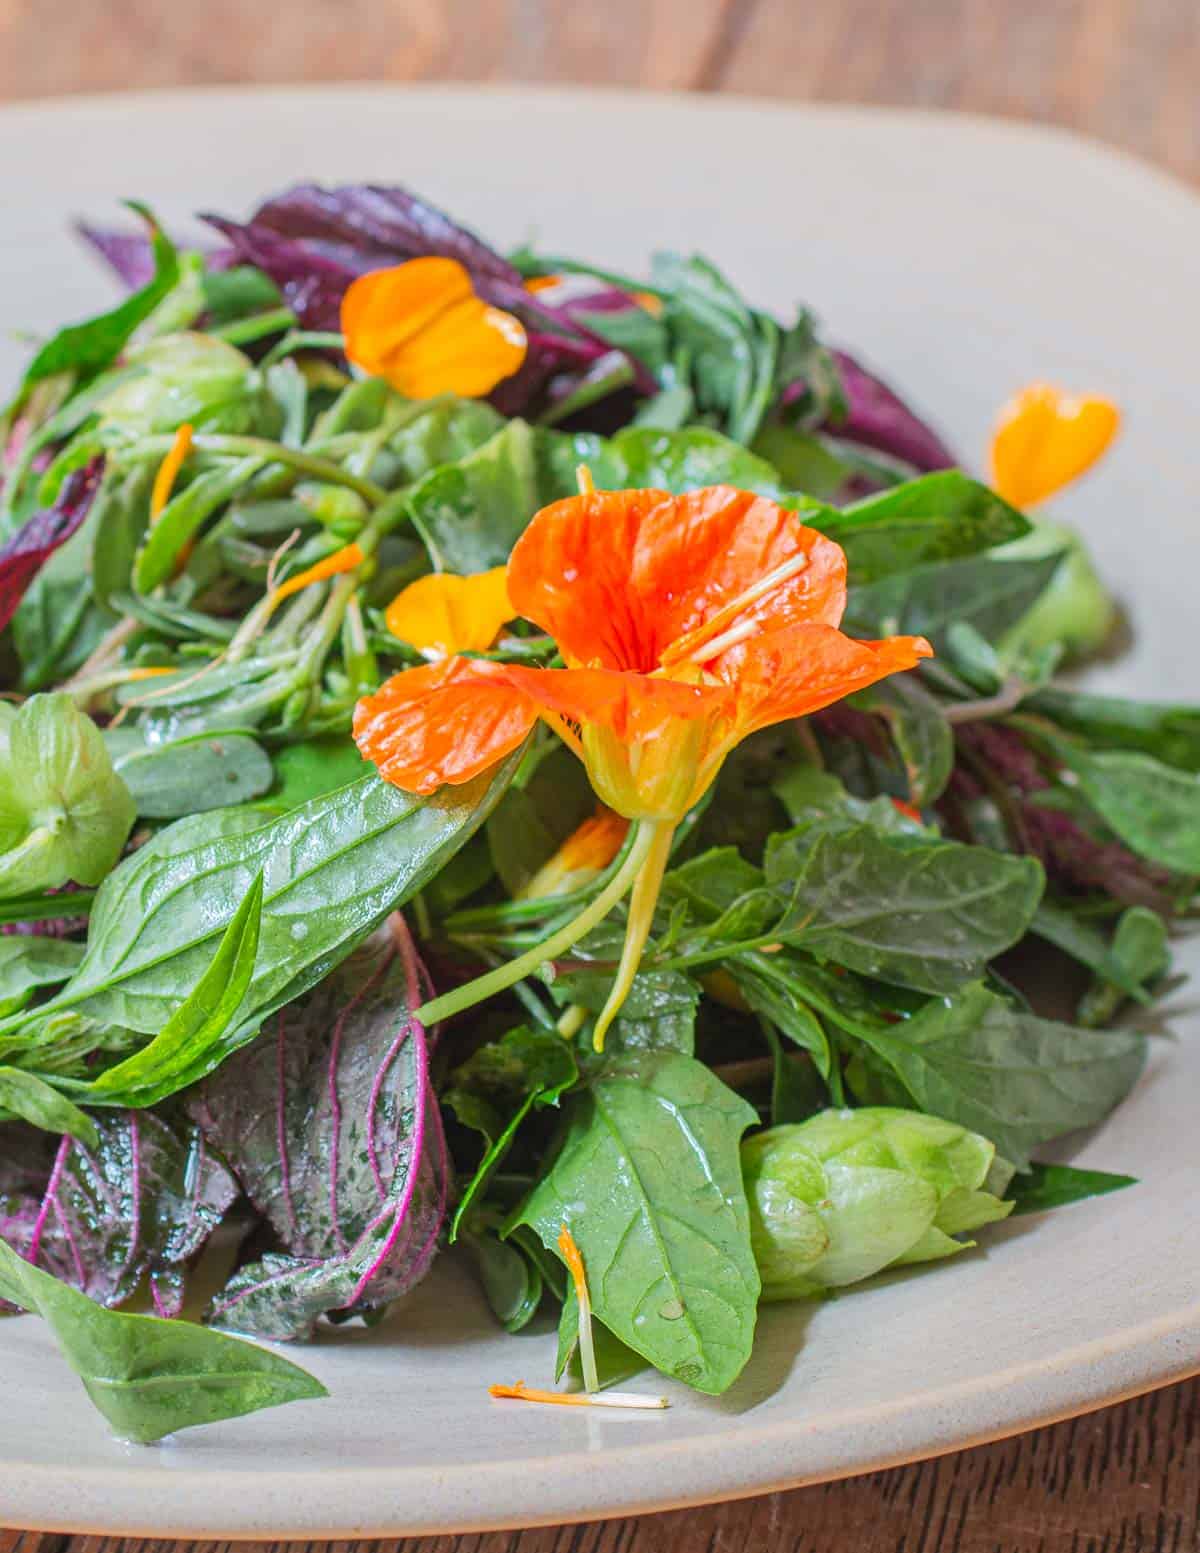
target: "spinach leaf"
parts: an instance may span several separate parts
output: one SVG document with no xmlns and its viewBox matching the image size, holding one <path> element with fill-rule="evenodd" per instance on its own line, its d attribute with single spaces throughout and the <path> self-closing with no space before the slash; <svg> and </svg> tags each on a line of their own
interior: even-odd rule
<svg viewBox="0 0 1200 1553">
<path fill-rule="evenodd" d="M 364 761 L 352 739 L 344 735 L 332 735 L 287 745 L 273 756 L 275 783 L 269 794 L 270 805 L 283 809 L 292 809 L 357 781 L 364 775 Z"/>
<path fill-rule="evenodd" d="M 116 741 L 110 733 L 106 740 L 112 753 L 114 768 L 132 795 L 140 816 L 169 819 L 244 802 L 265 793 L 276 779 L 271 760 L 260 744 L 248 734 L 234 733 L 185 737 L 165 744 L 146 745 L 132 729 L 130 738 Z"/>
<path fill-rule="evenodd" d="M 694 1051 L 694 1029 L 701 990 L 693 980 L 675 970 L 647 967 L 637 972 L 608 1038 L 607 1050 L 672 1050 L 691 1056 Z M 551 993 L 560 1006 L 576 1004 L 597 1015 L 607 1003 L 624 939 L 624 923 L 617 921 L 603 923 L 571 951 L 577 968 L 556 976 Z M 603 968 L 589 969 L 585 961 L 595 958 L 603 963 Z M 586 1030 L 581 1038 L 590 1046 L 590 1034 Z"/>
<path fill-rule="evenodd" d="M 921 565 L 851 589 L 843 628 L 852 634 L 865 637 L 915 633 L 929 637 L 937 648 L 951 624 L 965 620 L 989 641 L 994 641 L 1026 614 L 1051 581 L 1062 557 L 1057 554 L 1026 560 L 1010 560 L 984 555 Z"/>
<path fill-rule="evenodd" d="M 501 795 L 520 757 L 519 751 L 496 769 L 461 787 L 446 788 L 427 801 L 414 798 L 371 775 L 266 823 L 251 809 L 218 810 L 181 820 L 163 830 L 108 877 L 93 906 L 86 957 L 70 982 L 44 1010 L 78 1006 L 94 1018 L 144 1033 L 156 1033 L 176 1013 L 182 989 L 196 985 L 210 963 L 215 945 L 260 872 L 264 881 L 261 930 L 256 968 L 238 1020 L 208 1052 L 211 1067 L 253 1036 L 267 1016 L 320 981 L 391 912 L 425 884 L 469 838 Z"/>
<path fill-rule="evenodd" d="M 926 690 L 917 674 L 907 673 L 882 682 L 852 698 L 851 704 L 858 709 L 874 713 L 884 719 L 905 769 L 911 802 L 919 808 L 933 803 L 945 790 L 953 770 L 955 759 L 955 744 L 952 730 L 937 699 Z"/>
<path fill-rule="evenodd" d="M 40 1315 L 48 1324 L 68 1364 L 78 1374 L 89 1396 L 119 1437 L 150 1443 L 180 1429 L 238 1416 L 282 1403 L 325 1396 L 325 1388 L 304 1370 L 268 1350 L 182 1322 L 109 1311 L 30 1264 L 0 1240 L 0 1295 Z"/>
<path fill-rule="evenodd" d="M 599 488 L 657 488 L 676 494 L 698 487 L 726 484 L 774 498 L 781 498 L 785 492 L 773 467 L 731 438 L 707 427 L 687 427 L 674 432 L 646 426 L 632 426 L 619 431 L 607 445 L 607 457 L 602 463 L 602 472 L 611 460 L 605 481 L 593 471 Z"/>
<path fill-rule="evenodd" d="M 261 929 L 263 877 L 260 872 L 230 922 L 207 969 L 172 1016 L 148 1045 L 100 1075 L 90 1086 L 89 1098 L 97 1102 L 143 1107 L 155 1104 L 211 1070 L 213 1049 L 221 1042 L 239 1011 L 253 975 Z"/>
<path fill-rule="evenodd" d="M 927 474 L 858 502 L 816 525 L 845 549 L 853 582 L 861 587 L 924 564 L 955 561 L 1016 539 L 1031 531 L 1028 519 L 988 488 L 953 469 Z"/>
<path fill-rule="evenodd" d="M 954 997 L 934 1001 L 901 1025 L 874 1029 L 861 1028 L 856 1035 L 890 1067 L 919 1108 L 989 1137 L 1001 1155 L 1022 1169 L 1028 1162 L 1030 1150 L 1065 1133 L 1098 1122 L 1130 1091 L 1140 1072 L 1145 1058 L 1145 1037 L 1132 1030 L 1088 1031 L 1041 1019 L 1013 1007 L 979 983 Z"/>
<path fill-rule="evenodd" d="M 105 1306 L 118 1305 L 133 1297 L 147 1277 L 158 1315 L 176 1316 L 182 1307 L 187 1270 L 240 1193 L 232 1175 L 206 1145 L 196 1128 L 181 1118 L 127 1112 L 97 1117 L 96 1135 L 87 1147 L 64 1137 L 38 1186 L 8 1200 L 0 1225 L 4 1238 L 33 1263 Z"/>
<path fill-rule="evenodd" d="M 96 885 L 115 864 L 134 821 L 135 807 L 121 778 L 115 774 L 100 731 L 66 693 L 34 696 L 15 711 L 6 703 L 0 716 L 0 896 L 11 898 L 73 882 Z"/>
<path fill-rule="evenodd" d="M 954 991 L 980 976 L 988 961 L 1021 939 L 1032 920 L 1045 885 L 1041 867 L 1036 861 L 953 842 L 881 834 L 873 825 L 861 825 L 829 835 L 806 830 L 772 838 L 764 861 L 767 881 L 785 905 L 784 933 L 798 917 L 798 939 L 808 951 L 865 974 L 917 990 L 938 994 Z"/>
<path fill-rule="evenodd" d="M 556 1247 L 561 1226 L 566 1223 L 580 1248 L 597 1317 L 625 1344 L 667 1373 L 707 1393 L 724 1392 L 744 1366 L 752 1345 L 760 1283 L 749 1240 L 749 1222 L 739 1158 L 740 1134 L 757 1119 L 751 1107 L 725 1087 L 703 1064 L 676 1052 L 628 1053 L 608 1063 L 570 1103 L 561 1149 L 513 1220 L 533 1227 L 548 1250 Z"/>
<path fill-rule="evenodd" d="M 1054 945 L 1126 995 L 1142 1004 L 1151 1000 L 1144 984 L 1152 977 L 1161 974 L 1163 967 L 1160 956 L 1147 956 L 1142 966 L 1127 966 L 1106 937 L 1092 922 L 1071 911 L 1065 904 L 1043 900 L 1030 925 L 1030 931 L 1038 937 Z M 1165 949 L 1165 928 L 1160 917 L 1146 908 L 1134 907 L 1123 914 L 1143 913 L 1158 925 L 1157 936 Z"/>
<path fill-rule="evenodd" d="M 219 1148 L 283 1248 L 237 1272 L 211 1306 L 210 1321 L 254 1335 L 287 1340 L 311 1336 L 319 1317 L 335 1313 L 339 1320 L 380 1310 L 423 1278 L 434 1256 L 446 1208 L 448 1163 L 438 1107 L 430 1082 L 427 1037 L 410 1012 L 419 999 L 417 966 L 408 943 L 399 955 L 388 932 L 382 931 L 305 997 L 280 1010 L 272 1034 L 242 1050 L 205 1083 L 195 1110 L 206 1136 Z"/>
<path fill-rule="evenodd" d="M 387 441 L 387 452 L 400 463 L 389 484 L 412 484 L 440 466 L 459 462 L 480 448 L 505 427 L 504 418 L 486 402 L 450 397 L 417 406 L 417 415 L 409 415 Z M 404 405 L 410 413 L 414 406 Z"/>
<path fill-rule="evenodd" d="M 1007 1196 L 1017 1204 L 1013 1211 L 1017 1215 L 1044 1211 L 1139 1184 L 1135 1177 L 1063 1165 L 1050 1165 L 1034 1163 L 1027 1174 L 1015 1177 Z"/>
<path fill-rule="evenodd" d="M 507 1331 L 514 1334 L 524 1329 L 536 1313 L 544 1291 L 544 1280 L 538 1263 L 514 1240 L 503 1240 L 489 1227 L 479 1226 L 462 1232 L 460 1237 L 474 1255 L 484 1293 L 496 1318 Z"/>
<path fill-rule="evenodd" d="M 1147 753 L 1123 751 L 1093 752 L 1066 740 L 1053 740 L 1054 753 L 1077 779 L 1080 791 L 1099 815 L 1125 844 L 1145 858 L 1186 875 L 1200 874 L 1200 775 L 1168 766 Z"/>
</svg>

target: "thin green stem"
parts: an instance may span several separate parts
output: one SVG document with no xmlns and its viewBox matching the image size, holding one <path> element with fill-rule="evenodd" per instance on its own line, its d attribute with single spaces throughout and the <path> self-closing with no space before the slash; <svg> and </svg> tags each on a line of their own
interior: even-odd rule
<svg viewBox="0 0 1200 1553">
<path fill-rule="evenodd" d="M 557 932 L 514 960 L 421 1006 L 414 1016 L 427 1025 L 449 1017 L 477 1004 L 536 972 L 542 964 L 563 954 L 600 923 L 633 886 L 654 845 L 659 830 L 656 822 L 638 822 L 636 834 L 622 866 L 589 906 Z"/>
<path fill-rule="evenodd" d="M 261 458 L 269 465 L 282 465 L 322 482 L 346 486 L 355 491 L 373 506 L 378 506 L 387 500 L 390 494 L 384 488 L 349 471 L 339 464 L 304 451 L 292 448 L 266 438 L 217 434 L 199 434 L 193 440 L 192 447 L 196 452 L 225 456 L 249 456 Z M 139 454 L 148 457 L 165 456 L 173 444 L 173 437 L 145 438 L 139 446 Z"/>
<path fill-rule="evenodd" d="M 593 1044 L 596 1052 L 602 1052 L 607 1031 L 617 1016 L 632 986 L 652 924 L 664 873 L 669 859 L 675 827 L 675 821 L 641 822 L 652 830 L 651 843 L 646 853 L 645 862 L 636 879 L 631 896 L 626 934 L 614 984 L 594 1027 Z"/>
<path fill-rule="evenodd" d="M 281 307 L 270 311 L 260 313 L 244 319 L 240 319 L 212 331 L 215 336 L 233 345 L 253 342 L 268 334 L 291 328 L 296 322 L 295 314 L 288 308 Z"/>
</svg>

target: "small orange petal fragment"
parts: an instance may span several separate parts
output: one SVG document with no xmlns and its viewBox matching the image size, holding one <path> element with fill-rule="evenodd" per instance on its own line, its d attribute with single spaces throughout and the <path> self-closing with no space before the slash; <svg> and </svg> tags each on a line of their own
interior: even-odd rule
<svg viewBox="0 0 1200 1553">
<path fill-rule="evenodd" d="M 385 619 L 390 634 L 428 655 L 441 657 L 469 651 L 484 652 L 493 645 L 503 625 L 517 614 L 507 592 L 507 568 L 503 566 L 475 575 L 433 574 L 420 578 L 400 592 L 387 607 Z"/>
<path fill-rule="evenodd" d="M 547 274 L 528 278 L 524 284 L 525 290 L 532 294 L 552 289 L 558 286 L 561 282 L 561 277 L 554 274 Z"/>
<path fill-rule="evenodd" d="M 629 820 L 600 804 L 597 811 L 572 832 L 549 859 L 541 865 L 520 892 L 521 899 L 541 899 L 567 894 L 591 882 L 607 869 L 620 851 L 629 829 Z"/>
<path fill-rule="evenodd" d="M 193 427 L 185 422 L 178 428 L 172 445 L 159 467 L 153 483 L 150 506 L 150 518 L 151 524 L 157 520 L 169 502 L 172 490 L 182 467 L 192 448 Z"/>
<path fill-rule="evenodd" d="M 663 313 L 664 307 L 663 299 L 654 293 L 640 290 L 631 293 L 634 300 L 646 311 L 655 317 L 659 317 Z"/>
<path fill-rule="evenodd" d="M 1001 409 L 994 429 L 991 447 L 992 483 L 999 494 L 1018 507 L 1029 507 L 1041 502 L 1084 473 L 1104 454 L 1119 430 L 1120 412 L 1112 402 L 1095 395 L 1072 395 L 1052 385 L 1037 382 L 1020 391 Z"/>
<path fill-rule="evenodd" d="M 891 801 L 894 808 L 898 813 L 918 824 L 924 824 L 923 816 L 918 808 L 909 802 L 893 797 Z"/>
<path fill-rule="evenodd" d="M 274 590 L 271 596 L 275 605 L 310 585 L 353 570 L 365 561 L 366 555 L 357 542 L 352 542 L 327 556 L 310 567 L 288 579 Z"/>
<path fill-rule="evenodd" d="M 424 399 L 447 393 L 482 398 L 523 364 L 527 347 L 524 327 L 516 316 L 486 303 L 475 294 L 468 271 L 457 260 L 428 256 L 362 275 L 348 287 L 340 310 L 347 357 L 367 373 L 385 378 L 397 391 L 412 399 Z"/>
<path fill-rule="evenodd" d="M 574 1406 L 593 1406 L 593 1399 L 588 1393 L 570 1393 L 556 1392 L 528 1387 L 524 1381 L 520 1381 L 513 1385 L 493 1384 L 488 1389 L 491 1397 L 501 1399 L 514 1399 L 553 1405 Z"/>
<path fill-rule="evenodd" d="M 167 666 L 141 667 L 128 670 L 124 677 L 128 682 L 137 682 L 166 675 L 174 674 L 178 670 Z"/>
</svg>

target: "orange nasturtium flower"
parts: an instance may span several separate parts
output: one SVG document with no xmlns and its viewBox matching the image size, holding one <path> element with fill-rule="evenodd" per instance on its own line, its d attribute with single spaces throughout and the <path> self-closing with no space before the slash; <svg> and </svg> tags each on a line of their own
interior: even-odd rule
<svg viewBox="0 0 1200 1553">
<path fill-rule="evenodd" d="M 922 637 L 856 642 L 837 629 L 846 603 L 846 560 L 840 547 L 768 499 L 718 485 L 676 497 L 656 490 L 593 492 L 558 502 L 537 513 L 510 556 L 508 590 L 517 611 L 553 636 L 567 667 L 546 669 L 458 657 L 398 674 L 357 705 L 353 729 L 360 750 L 388 781 L 412 793 L 431 793 L 443 784 L 465 783 L 515 749 L 542 717 L 583 760 L 596 794 L 609 808 L 635 822 L 624 860 L 608 884 L 576 919 L 524 956 L 427 1005 L 421 1017 L 440 1018 L 511 984 L 570 947 L 630 893 L 628 932 L 614 987 L 594 1030 L 598 1049 L 632 982 L 649 929 L 675 826 L 711 785 L 731 749 L 757 729 L 816 711 L 932 654 Z"/>
<path fill-rule="evenodd" d="M 524 327 L 514 315 L 483 302 L 474 291 L 469 273 L 456 259 L 424 257 L 362 275 L 349 286 L 341 305 L 341 323 L 347 358 L 371 375 L 382 377 L 407 398 L 423 399 L 449 393 L 472 398 L 486 395 L 522 365 L 528 347 Z"/>
<path fill-rule="evenodd" d="M 1100 396 L 1071 394 L 1051 385 L 1037 382 L 1020 391 L 1001 410 L 994 429 L 991 449 L 992 483 L 998 493 L 1018 507 L 1034 506 L 1085 472 L 1102 457 L 1119 430 L 1120 414 L 1116 406 Z"/>
<path fill-rule="evenodd" d="M 483 652 L 492 646 L 503 625 L 518 614 L 508 595 L 506 566 L 500 566 L 480 574 L 464 575 L 441 573 L 425 575 L 403 589 L 388 605 L 384 619 L 391 634 L 430 657 L 441 658 L 468 651 Z"/>
<path fill-rule="evenodd" d="M 519 898 L 533 900 L 569 894 L 591 882 L 606 870 L 620 852 L 629 829 L 629 820 L 598 804 L 596 813 L 585 820 L 569 835 L 519 892 Z"/>
</svg>

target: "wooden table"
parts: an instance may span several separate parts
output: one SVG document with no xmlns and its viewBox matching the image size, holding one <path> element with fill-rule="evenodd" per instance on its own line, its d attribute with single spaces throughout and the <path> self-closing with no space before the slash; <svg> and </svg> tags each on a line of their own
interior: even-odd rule
<svg viewBox="0 0 1200 1553">
<path fill-rule="evenodd" d="M 1200 4 L 1195 0 L 291 0 L 283 6 L 248 0 L 0 0 L 0 99 L 141 86 L 363 78 L 588 82 L 963 109 L 1067 124 L 1151 158 L 1186 178 L 1200 180 Z M 401 1553 L 869 1553 L 1196 1553 L 1200 1548 L 1200 1380 L 1016 1439 L 874 1476 L 695 1511 L 578 1528 L 363 1545 Z M 117 1547 L 161 1551 L 171 1546 L 0 1532 L 0 1553 L 117 1553 Z"/>
</svg>

